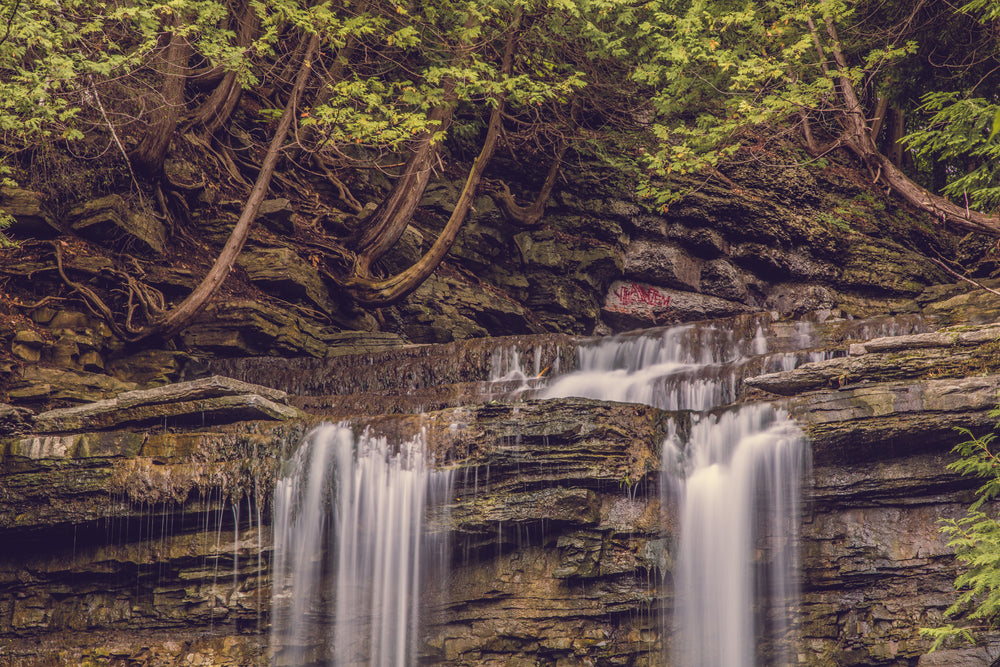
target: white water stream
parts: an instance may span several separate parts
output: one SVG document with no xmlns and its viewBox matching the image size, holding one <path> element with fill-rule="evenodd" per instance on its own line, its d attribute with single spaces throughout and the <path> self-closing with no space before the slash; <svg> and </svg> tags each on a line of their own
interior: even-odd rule
<svg viewBox="0 0 1000 667">
<path fill-rule="evenodd" d="M 676 423 L 662 449 L 664 504 L 676 507 L 680 518 L 673 551 L 673 619 L 668 664 L 672 667 L 752 667 L 759 664 L 775 667 L 790 664 L 794 611 L 798 596 L 796 549 L 800 484 L 808 459 L 808 445 L 789 417 L 765 404 L 751 404 L 712 413 L 734 400 L 741 368 L 749 356 L 766 353 L 766 341 L 760 331 L 753 339 L 740 341 L 725 329 L 685 326 L 668 329 L 659 336 L 612 338 L 580 351 L 580 370 L 556 380 L 540 394 L 544 398 L 571 396 L 644 403 L 668 410 L 691 411 L 690 433 L 682 439 Z"/>
<path fill-rule="evenodd" d="M 422 581 L 442 564 L 425 556 L 442 552 L 424 538 L 422 528 L 426 506 L 449 498 L 452 473 L 429 469 L 423 441 L 418 437 L 394 449 L 386 439 L 365 433 L 356 439 L 350 428 L 328 424 L 313 430 L 299 448 L 276 487 L 274 517 L 275 550 L 272 646 L 276 648 L 276 665 L 325 664 L 343 666 L 401 667 L 414 664 L 418 622 L 417 613 Z"/>
<path fill-rule="evenodd" d="M 752 337 L 740 337 L 724 326 L 679 326 L 655 333 L 608 338 L 579 348 L 579 370 L 559 376 L 558 367 L 542 369 L 538 347 L 528 372 L 517 349 L 497 352 L 493 358 L 492 380 L 522 383 L 514 392 L 543 398 L 578 397 L 641 403 L 687 414 L 677 416 L 662 447 L 662 504 L 679 517 L 668 576 L 672 581 L 667 663 L 673 667 L 777 667 L 792 664 L 798 584 L 796 555 L 800 482 L 808 467 L 809 449 L 801 433 L 787 415 L 766 404 L 734 405 L 742 376 L 752 361 L 757 372 L 786 369 L 824 356 L 806 349 L 815 344 L 810 325 L 796 325 L 780 351 L 768 356 L 768 342 L 759 326 Z M 451 497 L 451 472 L 431 470 L 421 437 L 398 446 L 367 434 L 357 437 L 345 426 L 325 425 L 311 432 L 289 463 L 275 491 L 272 643 L 276 665 L 363 665 L 393 667 L 415 664 L 421 585 L 430 576 L 442 576 L 447 550 L 423 535 L 424 510 Z M 549 369 L 555 377 L 542 387 Z"/>
</svg>

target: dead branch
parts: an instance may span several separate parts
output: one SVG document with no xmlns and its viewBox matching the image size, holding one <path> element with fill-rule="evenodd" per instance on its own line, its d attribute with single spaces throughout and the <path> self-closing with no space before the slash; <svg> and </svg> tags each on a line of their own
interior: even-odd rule
<svg viewBox="0 0 1000 667">
<path fill-rule="evenodd" d="M 534 226 L 540 221 L 544 213 L 545 207 L 553 189 L 563 160 L 569 146 L 568 142 L 563 141 L 551 165 L 538 195 L 532 204 L 526 207 L 522 207 L 517 204 L 509 188 L 504 182 L 500 181 L 502 192 L 492 192 L 488 194 L 495 201 L 507 220 L 526 226 Z"/>
<path fill-rule="evenodd" d="M 337 189 L 340 200 L 344 202 L 356 215 L 363 211 L 363 207 L 353 195 L 347 187 L 329 168 L 319 154 L 313 154 L 313 163 L 323 172 L 329 183 Z"/>
</svg>

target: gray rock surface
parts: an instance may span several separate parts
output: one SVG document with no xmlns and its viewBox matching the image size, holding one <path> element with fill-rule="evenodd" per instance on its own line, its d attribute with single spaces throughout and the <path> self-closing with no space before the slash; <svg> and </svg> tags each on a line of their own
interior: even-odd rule
<svg viewBox="0 0 1000 667">
<path fill-rule="evenodd" d="M 157 219 L 147 212 L 133 210 L 120 195 L 108 195 L 108 196 L 89 201 L 71 211 L 70 216 L 72 229 L 83 236 L 99 242 L 109 242 L 133 252 L 150 253 L 163 253 L 166 241 L 166 232 L 163 226 Z"/>
<path fill-rule="evenodd" d="M 204 423 L 220 423 L 261 419 L 294 419 L 302 416 L 299 411 L 285 404 L 287 396 L 281 391 L 218 376 L 157 387 L 152 389 L 124 392 L 113 398 L 67 408 L 52 410 L 37 414 L 33 431 L 43 434 L 103 430 L 129 425 L 158 424 L 175 424 L 180 418 L 187 421 L 200 420 Z"/>
</svg>

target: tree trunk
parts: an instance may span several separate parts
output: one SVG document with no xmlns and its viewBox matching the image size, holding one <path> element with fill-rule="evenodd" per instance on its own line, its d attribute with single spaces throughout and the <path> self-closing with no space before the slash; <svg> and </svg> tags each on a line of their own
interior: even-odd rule
<svg viewBox="0 0 1000 667">
<path fill-rule="evenodd" d="M 888 142 L 888 148 L 887 155 L 891 162 L 898 167 L 903 168 L 904 153 L 903 145 L 900 141 L 905 134 L 905 119 L 904 112 L 901 108 L 893 107 L 889 111 Z"/>
<path fill-rule="evenodd" d="M 491 196 L 507 219 L 525 226 L 533 226 L 540 221 L 544 213 L 545 207 L 553 189 L 564 157 L 569 147 L 568 142 L 563 141 L 549 170 L 539 194 L 533 203 L 527 207 L 522 207 L 517 204 L 507 185 L 501 182 L 503 193 L 492 193 Z"/>
<path fill-rule="evenodd" d="M 271 179 L 281 154 L 281 150 L 295 117 L 297 104 L 309 77 L 312 58 L 319 44 L 319 36 L 312 35 L 294 85 L 255 182 L 239 219 L 226 243 L 209 272 L 193 292 L 182 302 L 165 314 L 163 318 L 139 333 L 136 340 L 156 335 L 165 338 L 171 337 L 186 327 L 199 314 L 227 277 L 247 238 L 252 223 L 268 191 Z"/>
<path fill-rule="evenodd" d="M 839 40 L 832 19 L 826 18 L 827 31 L 832 40 L 832 50 L 838 67 L 839 75 L 838 83 L 845 106 L 846 128 L 843 142 L 860 157 L 878 178 L 909 203 L 934 215 L 943 223 L 950 223 L 964 230 L 982 232 L 1000 236 L 1000 218 L 986 215 L 954 204 L 940 196 L 929 192 L 910 179 L 888 158 L 878 151 L 870 132 L 853 85 L 847 73 L 847 62 L 839 47 Z"/>
<path fill-rule="evenodd" d="M 370 305 L 388 305 L 406 296 L 418 287 L 430 276 L 447 254 L 458 235 L 473 201 L 478 186 L 497 145 L 505 102 L 503 94 L 498 94 L 494 108 L 491 113 L 482 147 L 469 172 L 465 184 L 446 226 L 430 249 L 414 264 L 402 272 L 383 280 L 373 280 L 358 262 L 352 274 L 342 285 L 359 302 Z M 517 9 L 508 34 L 502 58 L 501 73 L 508 77 L 512 71 L 515 41 L 520 23 L 521 12 Z M 409 201 L 400 202 L 399 206 L 414 210 L 424 189 L 420 189 L 409 195 Z M 391 232 L 401 234 L 409 218 L 396 217 L 393 224 L 398 226 Z M 388 249 L 392 245 L 379 242 L 377 247 Z M 471 17 L 466 27 L 471 27 Z M 449 110 L 446 118 L 452 118 Z"/>
<path fill-rule="evenodd" d="M 154 118 L 140 144 L 129 156 L 134 169 L 146 175 L 155 178 L 162 173 L 163 165 L 169 146 L 184 106 L 184 90 L 188 64 L 192 50 L 186 39 L 173 31 L 163 56 L 165 61 L 164 82 L 160 92 L 162 107 L 156 110 Z M 179 25 L 181 18 L 175 18 L 175 27 Z"/>
<path fill-rule="evenodd" d="M 430 115 L 431 127 L 420 139 L 416 150 L 407 161 L 402 175 L 398 178 L 390 192 L 369 219 L 357 243 L 357 271 L 359 275 L 370 276 L 370 266 L 395 244 L 405 230 L 429 182 L 432 167 L 438 156 L 438 143 L 435 139 L 435 134 L 445 130 L 450 123 L 454 108 L 450 102 L 444 106 L 433 109 Z"/>
<path fill-rule="evenodd" d="M 202 125 L 209 135 L 214 134 L 227 124 L 241 97 L 242 89 L 235 72 L 229 71 L 223 75 L 222 79 L 202 105 L 191 114 L 190 125 Z M 245 49 L 250 46 L 259 23 L 257 14 L 242 1 L 233 13 L 237 16 L 237 45 Z"/>
<path fill-rule="evenodd" d="M 342 285 L 357 301 L 369 305 L 388 305 L 406 296 L 422 284 L 434 271 L 447 254 L 458 235 L 473 201 L 483 174 L 495 150 L 500 129 L 502 102 L 492 111 L 483 145 L 469 172 L 465 184 L 454 209 L 444 229 L 428 252 L 406 270 L 384 280 L 375 280 L 356 273 Z"/>
</svg>

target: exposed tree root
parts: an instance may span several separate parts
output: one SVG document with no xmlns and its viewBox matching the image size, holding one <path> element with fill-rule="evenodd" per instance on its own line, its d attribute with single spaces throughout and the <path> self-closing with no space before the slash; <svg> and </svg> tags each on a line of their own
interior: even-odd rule
<svg viewBox="0 0 1000 667">
<path fill-rule="evenodd" d="M 323 172 L 328 182 L 337 189 L 339 198 L 343 202 L 356 214 L 363 212 L 363 207 L 353 195 L 347 187 L 330 169 L 322 158 L 317 154 L 313 154 L 313 163 Z"/>
</svg>

